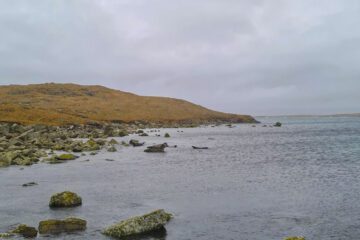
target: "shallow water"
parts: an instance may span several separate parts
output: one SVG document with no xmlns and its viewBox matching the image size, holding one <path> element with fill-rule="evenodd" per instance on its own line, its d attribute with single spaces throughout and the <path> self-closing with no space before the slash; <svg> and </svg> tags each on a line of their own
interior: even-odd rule
<svg viewBox="0 0 360 240">
<path fill-rule="evenodd" d="M 50 239 L 110 239 L 100 234 L 102 228 L 123 219 L 161 208 L 173 213 L 175 217 L 166 227 L 167 233 L 162 236 L 151 236 L 147 239 L 185 240 L 190 239 L 216 240 L 221 239 L 278 240 L 290 235 L 305 235 L 307 239 L 326 240 L 360 239 L 360 118 L 258 118 L 263 122 L 274 122 L 279 120 L 285 124 L 280 128 L 272 128 L 245 124 L 230 128 L 224 126 L 187 129 L 162 129 L 161 134 L 169 132 L 172 138 L 154 137 L 135 137 L 149 144 L 167 142 L 171 145 L 178 145 L 178 148 L 168 148 L 165 154 L 143 153 L 144 148 L 122 147 L 118 146 L 118 152 L 112 153 L 103 152 L 99 155 L 82 157 L 77 160 L 62 164 L 53 165 L 40 163 L 22 170 L 18 167 L 0 169 L 0 232 L 5 231 L 11 226 L 21 222 L 36 227 L 39 221 L 50 218 L 80 217 L 88 220 L 88 228 L 85 232 L 69 235 L 59 235 Z M 70 189 L 83 197 L 83 205 L 74 209 L 60 210 L 52 210 L 48 208 L 48 202 L 52 193 L 58 192 Z M 38 186 L 23 188 L 21 184 L 33 181 L 38 182 Z M 200 146 L 209 146 L 210 150 L 192 150 L 191 145 Z M 116 161 L 105 161 L 110 158 Z M 129 138 L 119 138 L 120 141 Z"/>
</svg>

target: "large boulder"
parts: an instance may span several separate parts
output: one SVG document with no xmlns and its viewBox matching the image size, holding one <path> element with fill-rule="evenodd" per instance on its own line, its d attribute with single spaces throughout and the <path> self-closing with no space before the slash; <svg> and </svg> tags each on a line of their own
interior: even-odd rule
<svg viewBox="0 0 360 240">
<path fill-rule="evenodd" d="M 160 144 L 147 147 L 148 148 L 144 150 L 145 152 L 152 153 L 156 153 L 160 152 L 163 153 L 165 148 L 168 147 L 167 143 L 162 143 L 164 144 Z"/>
<path fill-rule="evenodd" d="M 40 222 L 38 228 L 40 234 L 57 234 L 65 232 L 83 231 L 87 228 L 86 227 L 87 222 L 85 220 L 77 218 L 71 217 L 63 220 L 59 220 L 53 219 L 45 220 Z"/>
<path fill-rule="evenodd" d="M 8 233 L 12 234 L 18 234 L 26 238 L 35 238 L 37 235 L 38 231 L 34 227 L 30 227 L 24 224 L 22 224 L 18 226 L 13 230 Z"/>
<path fill-rule="evenodd" d="M 122 221 L 111 226 L 103 230 L 103 234 L 111 237 L 118 238 L 122 238 L 134 235 L 137 235 L 147 233 L 158 230 L 163 229 L 165 224 L 172 219 L 172 215 L 163 211 L 165 210 L 160 209 L 144 215 L 142 216 L 138 216 Z"/>
<path fill-rule="evenodd" d="M 74 207 L 79 206 L 82 204 L 82 200 L 80 196 L 79 196 L 75 193 L 67 191 L 66 191 L 59 193 L 52 195 L 49 203 L 49 207 L 54 208 L 59 208 Z"/>
</svg>

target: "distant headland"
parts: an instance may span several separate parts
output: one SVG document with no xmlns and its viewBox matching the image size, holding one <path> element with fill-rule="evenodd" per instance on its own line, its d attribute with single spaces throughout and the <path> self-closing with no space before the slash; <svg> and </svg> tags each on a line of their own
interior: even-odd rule
<svg viewBox="0 0 360 240">
<path fill-rule="evenodd" d="M 184 100 L 164 97 L 157 97 L 141 96 L 126 92 L 111 89 L 101 86 L 88 86 L 72 84 L 65 84 L 48 83 L 44 84 L 24 85 L 14 85 L 0 86 L 0 122 L 6 122 L 17 123 L 27 125 L 31 124 L 54 125 L 83 124 L 92 123 L 129 123 L 139 121 L 145 123 L 172 124 L 194 124 L 219 123 L 252 123 L 257 121 L 254 118 L 248 115 L 229 114 L 211 110 Z"/>
</svg>

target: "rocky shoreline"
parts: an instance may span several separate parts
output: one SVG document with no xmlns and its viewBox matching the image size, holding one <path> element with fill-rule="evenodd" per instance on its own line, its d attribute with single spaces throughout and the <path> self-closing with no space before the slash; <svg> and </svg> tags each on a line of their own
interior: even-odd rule
<svg viewBox="0 0 360 240">
<path fill-rule="evenodd" d="M 187 128 L 198 127 L 198 124 L 191 123 L 153 123 L 135 122 L 133 123 L 95 123 L 84 125 L 51 126 L 43 125 L 23 125 L 15 123 L 0 123 L 0 167 L 6 167 L 12 165 L 28 166 L 36 163 L 40 161 L 44 161 L 50 163 L 60 163 L 67 160 L 72 160 L 77 157 L 71 153 L 83 154 L 87 152 L 93 155 L 102 149 L 106 149 L 110 152 L 116 152 L 117 150 L 115 146 L 118 142 L 114 139 L 107 140 L 113 137 L 123 137 L 133 133 L 139 136 L 149 136 L 142 129 L 154 129 L 149 131 L 157 136 L 160 128 Z M 124 146 L 130 146 L 143 145 L 143 143 L 134 143 L 134 140 L 129 142 L 120 142 Z M 217 126 L 226 122 L 216 121 L 214 122 L 204 122 L 203 124 L 207 125 L 212 124 Z M 69 153 L 57 156 L 55 152 L 64 152 Z M 165 133 L 166 138 L 171 136 Z"/>
</svg>

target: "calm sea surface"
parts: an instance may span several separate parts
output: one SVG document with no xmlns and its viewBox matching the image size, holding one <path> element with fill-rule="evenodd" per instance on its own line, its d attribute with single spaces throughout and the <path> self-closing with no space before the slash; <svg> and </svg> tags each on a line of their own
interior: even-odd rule
<svg viewBox="0 0 360 240">
<path fill-rule="evenodd" d="M 0 232 L 5 231 L 11 226 L 20 223 L 37 226 L 39 221 L 50 218 L 80 217 L 88 220 L 88 229 L 82 233 L 52 237 L 50 239 L 110 239 L 100 234 L 102 228 L 123 219 L 161 208 L 173 213 L 175 217 L 166 227 L 167 233 L 162 236 L 150 237 L 145 239 L 188 240 L 194 239 L 205 240 L 279 240 L 288 235 L 302 235 L 314 240 L 341 240 L 360 239 L 360 118 L 257 118 L 263 122 L 255 127 L 245 124 L 230 128 L 224 126 L 187 129 L 162 129 L 161 134 L 169 132 L 172 138 L 154 137 L 126 137 L 118 140 L 133 138 L 146 141 L 147 145 L 166 141 L 171 145 L 178 145 L 178 148 L 168 148 L 166 154 L 151 154 L 143 152 L 144 148 L 122 147 L 118 145 L 118 152 L 112 153 L 102 152 L 95 156 L 85 156 L 67 163 L 55 165 L 41 163 L 21 170 L 19 166 L 0 169 Z M 52 210 L 47 207 L 51 194 L 70 189 L 83 197 L 83 205 L 74 209 L 60 210 Z M 272 123 L 278 120 L 284 123 L 282 128 L 261 127 L 263 124 Z M 23 188 L 21 184 L 33 181 L 38 182 L 38 186 Z M 192 150 L 191 145 L 200 146 L 208 146 L 210 150 Z"/>
</svg>

